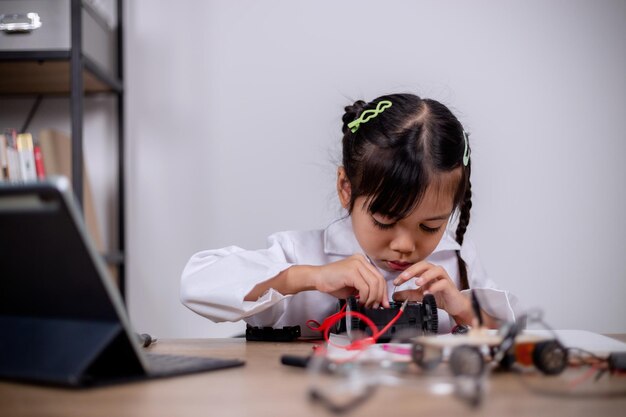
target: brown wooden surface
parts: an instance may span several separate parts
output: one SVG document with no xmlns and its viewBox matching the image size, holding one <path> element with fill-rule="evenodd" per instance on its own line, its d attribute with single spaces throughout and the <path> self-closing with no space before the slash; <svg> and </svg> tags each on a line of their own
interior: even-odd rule
<svg viewBox="0 0 626 417">
<path fill-rule="evenodd" d="M 304 342 L 284 343 L 247 342 L 243 339 L 205 339 L 201 340 L 161 340 L 149 349 L 154 352 L 202 356 L 245 359 L 247 363 L 242 367 L 180 377 L 84 390 L 73 390 L 0 382 L 0 416 L 289 416 L 300 417 L 329 415 L 329 412 L 308 400 L 307 391 L 310 379 L 305 370 L 281 365 L 279 361 L 282 354 L 306 355 L 311 352 L 312 344 Z M 544 377 L 533 372 L 523 377 L 509 373 L 492 374 L 489 378 L 485 400 L 477 411 L 451 395 L 437 395 L 432 393 L 433 384 L 438 381 L 446 381 L 445 370 L 442 376 L 426 376 L 411 365 L 409 374 L 404 376 L 405 383 L 401 386 L 379 388 L 367 402 L 349 414 L 361 416 L 456 416 L 464 414 L 487 416 L 624 416 L 626 408 L 626 377 L 604 377 L 597 382 L 588 381 L 575 388 L 576 395 L 564 398 L 533 393 L 531 388 L 562 390 L 572 381 L 584 373 L 587 369 L 572 369 L 557 377 Z M 590 397 L 602 392 L 622 392 L 621 396 L 610 398 Z M 626 335 L 616 335 L 621 340 L 626 341 Z"/>
<path fill-rule="evenodd" d="M 57 93 L 68 94 L 70 91 L 70 65 L 69 61 L 20 61 L 16 62 L 10 61 L 0 62 L 0 91 L 4 94 L 44 94 Z M 85 92 L 103 92 L 110 91 L 110 88 L 97 79 L 93 74 L 85 70 L 83 72 Z"/>
</svg>

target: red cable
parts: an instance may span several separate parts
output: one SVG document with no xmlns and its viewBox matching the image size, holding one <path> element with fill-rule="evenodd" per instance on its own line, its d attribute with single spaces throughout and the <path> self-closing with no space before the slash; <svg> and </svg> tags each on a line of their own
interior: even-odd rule
<svg viewBox="0 0 626 417">
<path fill-rule="evenodd" d="M 597 373 L 599 369 L 599 365 L 593 364 L 587 372 L 573 380 L 569 382 L 569 386 L 570 388 L 574 388 L 580 384 L 581 383 L 587 380 Z"/>
<path fill-rule="evenodd" d="M 374 322 L 368 317 L 358 312 L 346 312 L 346 303 L 339 312 L 328 317 L 320 324 L 314 320 L 308 320 L 306 323 L 311 330 L 323 332 L 324 338 L 331 345 L 348 350 L 362 350 L 375 343 L 400 317 L 403 313 L 404 309 L 404 304 L 400 309 L 394 318 L 384 327 L 379 331 Z M 329 334 L 334 324 L 343 318 L 349 316 L 355 317 L 365 322 L 372 332 L 372 336 L 359 340 L 354 341 L 346 346 L 338 345 L 330 341 Z M 312 324 L 316 324 L 315 328 Z"/>
<path fill-rule="evenodd" d="M 376 335 L 375 339 L 377 340 L 381 335 L 385 334 L 390 327 L 399 319 L 403 312 L 406 304 L 407 303 L 403 304 L 399 311 L 393 319 Z"/>
</svg>

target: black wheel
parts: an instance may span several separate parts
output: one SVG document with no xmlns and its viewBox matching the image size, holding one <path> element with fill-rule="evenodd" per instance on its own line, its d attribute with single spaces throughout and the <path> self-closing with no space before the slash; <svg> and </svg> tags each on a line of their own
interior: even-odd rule
<svg viewBox="0 0 626 417">
<path fill-rule="evenodd" d="M 344 317 L 336 322 L 334 328 L 333 327 L 333 332 L 337 334 L 341 334 L 346 332 L 346 318 Z M 337 312 L 340 312 L 345 304 L 346 304 L 346 300 L 344 299 L 339 299 L 338 302 L 337 308 Z"/>
<path fill-rule="evenodd" d="M 499 363 L 501 369 L 507 371 L 512 369 L 516 361 L 515 354 L 512 349 L 510 349 L 505 353 L 504 353 Z"/>
<path fill-rule="evenodd" d="M 468 376 L 475 377 L 479 376 L 483 373 L 485 366 L 484 357 L 477 346 L 461 345 L 453 349 L 450 355 L 449 362 L 452 373 L 456 376 Z"/>
<path fill-rule="evenodd" d="M 518 324 L 512 322 L 503 324 L 498 333 L 503 337 L 502 341 L 498 347 L 494 349 L 495 353 L 493 355 L 502 370 L 511 370 L 516 361 L 515 350 L 515 339 L 521 330 Z"/>
<path fill-rule="evenodd" d="M 428 294 L 423 297 L 422 303 L 422 319 L 423 317 L 422 328 L 425 334 L 437 334 L 438 330 L 438 317 L 436 300 L 432 294 Z"/>
<path fill-rule="evenodd" d="M 422 369 L 429 371 L 437 367 L 441 363 L 443 358 L 443 354 L 441 349 L 436 347 L 424 345 L 420 343 L 414 343 L 412 347 L 412 358 L 415 363 Z"/>
<path fill-rule="evenodd" d="M 537 343 L 532 354 L 534 364 L 541 372 L 547 375 L 558 375 L 564 370 L 568 363 L 568 351 L 556 340 L 550 340 Z"/>
</svg>

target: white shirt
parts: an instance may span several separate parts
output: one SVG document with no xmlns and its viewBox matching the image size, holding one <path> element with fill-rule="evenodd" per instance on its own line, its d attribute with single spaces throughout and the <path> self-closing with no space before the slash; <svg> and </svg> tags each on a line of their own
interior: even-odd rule
<svg viewBox="0 0 626 417">
<path fill-rule="evenodd" d="M 300 325 L 304 337 L 321 336 L 306 326 L 306 321 L 311 319 L 320 322 L 338 310 L 338 300 L 331 295 L 317 291 L 306 291 L 286 296 L 271 288 L 256 301 L 244 301 L 244 297 L 258 284 L 274 277 L 284 270 L 294 265 L 323 265 L 341 260 L 354 254 L 363 253 L 354 235 L 350 218 L 346 217 L 336 221 L 324 230 L 279 232 L 268 237 L 268 248 L 260 250 L 247 250 L 234 246 L 213 250 L 202 251 L 192 256 L 183 271 L 181 283 L 181 300 L 188 308 L 215 322 L 244 320 L 251 325 L 278 328 Z M 460 249 L 461 256 L 466 263 L 470 288 L 475 290 L 482 307 L 488 314 L 501 320 L 514 321 L 517 299 L 509 293 L 498 289 L 493 281 L 488 278 L 479 260 L 474 245 L 465 237 L 462 247 L 453 239 L 451 230 L 447 230 L 433 253 L 427 258 L 428 262 L 442 266 L 456 285 L 460 287 L 459 273 L 456 251 Z M 447 333 L 455 325 L 454 321 L 444 310 L 438 309 L 439 333 Z M 399 274 L 380 270 L 387 283 L 390 298 L 394 291 L 393 279 Z M 415 288 L 414 280 L 410 280 L 397 290 Z"/>
</svg>

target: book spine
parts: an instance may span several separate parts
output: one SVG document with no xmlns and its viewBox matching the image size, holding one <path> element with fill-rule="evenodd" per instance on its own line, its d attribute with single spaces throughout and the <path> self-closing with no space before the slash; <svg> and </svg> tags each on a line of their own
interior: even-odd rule
<svg viewBox="0 0 626 417">
<path fill-rule="evenodd" d="M 19 157 L 19 161 L 22 175 L 22 180 L 27 181 L 33 181 L 37 179 L 37 176 L 35 164 L 35 159 L 33 149 L 33 144 L 32 135 L 27 133 L 17 135 L 17 148 Z"/>
<path fill-rule="evenodd" d="M 38 179 L 45 179 L 46 176 L 43 156 L 41 148 L 39 144 L 34 144 L 33 150 L 35 162 L 36 174 Z"/>
<path fill-rule="evenodd" d="M 20 166 L 19 155 L 17 149 L 16 137 L 17 135 L 15 129 L 7 129 L 5 135 L 6 140 L 7 144 L 7 161 L 8 179 L 12 181 L 18 181 L 22 180 L 22 175 Z"/>
<path fill-rule="evenodd" d="M 7 140 L 4 134 L 0 134 L 0 180 L 9 180 L 8 173 L 7 147 Z"/>
</svg>

